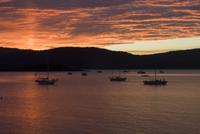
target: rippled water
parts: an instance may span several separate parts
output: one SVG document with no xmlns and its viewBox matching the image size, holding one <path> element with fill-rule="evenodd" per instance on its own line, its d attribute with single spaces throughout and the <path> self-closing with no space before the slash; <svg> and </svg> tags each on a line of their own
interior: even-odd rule
<svg viewBox="0 0 200 134">
<path fill-rule="evenodd" d="M 3 134 L 73 134 L 157 134 L 196 134 L 200 133 L 200 70 L 170 70 L 163 74 L 168 81 L 169 79 L 169 85 L 160 87 L 150 86 L 144 86 L 142 82 L 144 79 L 134 71 L 123 74 L 128 77 L 128 81 L 123 83 L 112 83 L 107 79 L 111 75 L 111 71 L 105 71 L 101 74 L 96 73 L 96 71 L 90 71 L 87 77 L 81 76 L 81 72 L 77 72 L 70 76 L 65 72 L 53 73 L 53 76 L 59 78 L 59 82 L 54 86 L 40 86 L 33 82 L 36 77 L 34 72 L 20 73 L 7 72 L 5 73 L 0 73 L 0 96 L 3 96 L 0 100 L 0 133 Z"/>
</svg>

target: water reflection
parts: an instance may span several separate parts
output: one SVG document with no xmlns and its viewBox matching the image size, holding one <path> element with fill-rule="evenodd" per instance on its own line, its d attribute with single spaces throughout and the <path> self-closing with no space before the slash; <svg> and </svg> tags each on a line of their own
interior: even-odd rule
<svg viewBox="0 0 200 134">
<path fill-rule="evenodd" d="M 53 74 L 61 80 L 54 86 L 39 86 L 34 81 L 35 77 L 34 73 L 1 73 L 0 84 L 0 93 L 4 98 L 0 102 L 0 133 L 17 133 L 24 134 L 28 133 L 49 134 L 53 134 L 57 133 L 62 134 L 71 133 L 69 134 L 86 133 L 131 133 L 146 133 L 150 134 L 161 133 L 192 134 L 200 131 L 198 125 L 200 122 L 199 112 L 200 98 L 199 100 L 200 92 L 199 87 L 200 73 L 197 71 L 193 77 L 194 72 L 178 72 L 181 74 L 190 74 L 189 76 L 185 77 L 176 73 L 170 72 L 170 75 L 166 76 L 170 83 L 167 87 L 154 87 L 144 86 L 142 82 L 143 78 L 139 77 L 137 73 L 129 71 L 126 75 L 129 79 L 128 82 L 122 83 L 111 83 L 108 78 L 112 72 L 105 72 L 100 75 L 95 71 L 90 73 L 87 77 L 82 77 L 79 72 L 73 73 L 73 75 L 69 76 L 65 73 L 55 73 Z"/>
</svg>

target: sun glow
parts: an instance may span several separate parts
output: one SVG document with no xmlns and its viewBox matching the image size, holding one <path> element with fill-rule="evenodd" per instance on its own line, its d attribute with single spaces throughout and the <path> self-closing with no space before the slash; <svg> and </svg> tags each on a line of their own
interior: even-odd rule
<svg viewBox="0 0 200 134">
<path fill-rule="evenodd" d="M 166 40 L 148 41 L 140 41 L 132 43 L 123 44 L 119 44 L 107 46 L 105 48 L 110 50 L 119 51 L 125 51 L 134 54 L 141 55 L 152 54 L 166 52 L 170 51 L 183 50 L 191 49 L 200 48 L 200 37 L 193 37 L 191 38 L 184 38 L 170 39 Z"/>
</svg>

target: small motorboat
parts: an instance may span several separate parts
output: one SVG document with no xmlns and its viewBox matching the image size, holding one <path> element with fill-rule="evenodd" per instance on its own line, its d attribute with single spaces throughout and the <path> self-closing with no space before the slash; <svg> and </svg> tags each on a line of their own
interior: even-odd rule
<svg viewBox="0 0 200 134">
<path fill-rule="evenodd" d="M 83 72 L 85 73 L 80 74 L 83 76 L 87 76 L 87 73 Z"/>
<path fill-rule="evenodd" d="M 103 72 L 99 70 L 98 72 L 97 70 L 97 73 L 101 73 Z"/>
<path fill-rule="evenodd" d="M 113 82 L 124 82 L 128 79 L 126 77 L 116 76 L 112 76 L 111 78 L 110 76 L 110 81 Z"/>
<path fill-rule="evenodd" d="M 141 70 L 136 73 L 140 74 L 146 74 L 146 72 Z"/>
<path fill-rule="evenodd" d="M 146 75 L 141 75 L 141 77 L 149 77 L 149 75 L 145 74 Z"/>
<path fill-rule="evenodd" d="M 72 72 L 68 72 L 68 75 L 72 75 Z"/>
<path fill-rule="evenodd" d="M 125 70 L 122 72 L 127 73 L 130 71 Z"/>
<path fill-rule="evenodd" d="M 160 69 L 159 73 L 164 74 L 165 72 L 161 70 Z"/>
<path fill-rule="evenodd" d="M 57 79 L 49 79 L 49 77 L 45 77 L 43 78 L 39 78 L 34 81 L 40 85 L 53 85 L 59 80 Z"/>
</svg>

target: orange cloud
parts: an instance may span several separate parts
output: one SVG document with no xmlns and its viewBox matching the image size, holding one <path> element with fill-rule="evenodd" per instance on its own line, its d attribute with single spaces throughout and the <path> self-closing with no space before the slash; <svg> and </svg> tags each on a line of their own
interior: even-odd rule
<svg viewBox="0 0 200 134">
<path fill-rule="evenodd" d="M 14 47 L 26 49 L 46 49 L 55 47 L 72 46 L 94 46 L 101 47 L 115 43 L 121 43 L 151 40 L 158 40 L 200 36 L 200 15 L 199 0 L 157 0 L 153 1 L 145 0 L 109 0 L 111 1 L 103 0 L 82 0 L 78 1 L 70 0 L 62 0 L 58 1 L 52 0 L 5 0 L 0 0 L 0 47 Z"/>
</svg>

